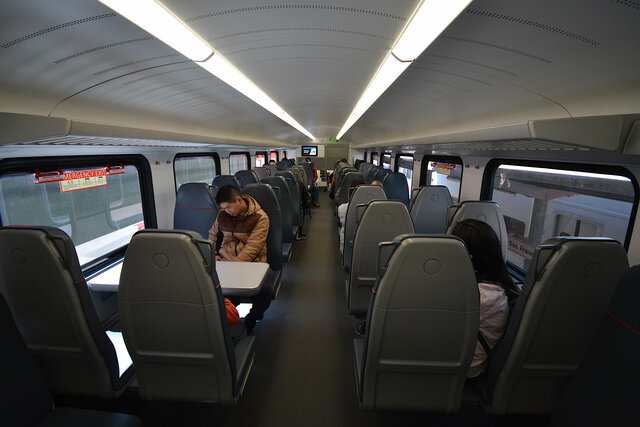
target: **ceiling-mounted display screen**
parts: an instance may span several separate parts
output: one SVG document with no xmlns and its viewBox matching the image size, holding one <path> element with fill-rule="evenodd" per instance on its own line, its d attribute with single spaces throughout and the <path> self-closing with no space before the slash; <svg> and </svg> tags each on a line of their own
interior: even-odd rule
<svg viewBox="0 0 640 427">
<path fill-rule="evenodd" d="M 301 147 L 302 151 L 302 157 L 306 157 L 307 156 L 311 157 L 314 156 L 318 156 L 318 146 L 303 146 Z"/>
</svg>

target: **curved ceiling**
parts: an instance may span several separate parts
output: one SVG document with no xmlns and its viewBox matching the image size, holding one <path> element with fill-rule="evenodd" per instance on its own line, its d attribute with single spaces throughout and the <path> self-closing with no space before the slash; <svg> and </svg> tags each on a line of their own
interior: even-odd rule
<svg viewBox="0 0 640 427">
<path fill-rule="evenodd" d="M 640 2 L 628 0 L 475 0 L 402 75 L 342 138 L 356 145 L 383 144 L 542 119 L 640 113 Z M 254 143 L 281 144 L 304 142 L 306 137 L 144 31 L 100 4 L 97 0 L 17 1 L 1 0 L 0 5 L 0 111 L 66 118 L 78 121 L 221 138 Z M 420 1 L 416 0 L 363 0 L 292 2 L 165 0 L 164 4 L 282 106 L 295 119 L 317 137 L 335 137 L 376 70 Z"/>
</svg>

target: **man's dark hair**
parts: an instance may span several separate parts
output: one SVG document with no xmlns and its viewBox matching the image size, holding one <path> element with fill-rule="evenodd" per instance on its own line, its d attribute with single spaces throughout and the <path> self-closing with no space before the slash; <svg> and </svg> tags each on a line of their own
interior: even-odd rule
<svg viewBox="0 0 640 427">
<path fill-rule="evenodd" d="M 234 186 L 230 185 L 224 185 L 218 188 L 216 196 L 216 202 L 219 206 L 223 203 L 232 203 L 236 201 L 236 197 L 240 196 L 239 192 Z"/>
</svg>

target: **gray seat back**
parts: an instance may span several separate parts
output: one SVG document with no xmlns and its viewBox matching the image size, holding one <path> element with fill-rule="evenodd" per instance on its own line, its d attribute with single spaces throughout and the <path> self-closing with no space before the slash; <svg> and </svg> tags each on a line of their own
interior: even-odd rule
<svg viewBox="0 0 640 427">
<path fill-rule="evenodd" d="M 265 164 L 264 167 L 267 171 L 269 174 L 269 176 L 275 176 L 278 169 L 277 170 L 276 166 L 269 164 Z"/>
<path fill-rule="evenodd" d="M 338 206 L 349 201 L 349 188 L 352 182 L 356 179 L 360 179 L 365 180 L 362 174 L 358 172 L 347 172 L 344 176 L 339 187 L 335 197 L 335 201 Z"/>
<path fill-rule="evenodd" d="M 313 184 L 313 176 L 314 176 L 312 164 L 308 163 L 306 161 L 299 164 L 305 169 L 307 180 L 307 185 L 310 186 Z"/>
<path fill-rule="evenodd" d="M 59 393 L 88 395 L 112 398 L 120 394 L 133 377 L 133 367 L 129 366 L 120 376 L 116 351 L 97 316 L 90 292 L 84 279 L 73 243 L 66 233 L 55 227 L 4 227 L 0 229 L 0 291 L 7 300 L 19 329 L 28 347 L 47 377 L 53 391 Z M 126 368 L 126 363 L 123 357 L 121 361 Z"/>
<path fill-rule="evenodd" d="M 293 205 L 293 209 L 292 224 L 295 231 L 300 224 L 300 202 L 300 188 L 296 176 L 289 170 L 284 171 L 278 171 L 275 176 L 282 176 L 285 180 L 289 188 Z"/>
<path fill-rule="evenodd" d="M 345 167 L 341 169 L 338 173 L 337 178 L 335 182 L 335 186 L 336 190 L 338 190 L 342 187 L 343 183 L 343 181 L 346 175 L 351 172 L 358 172 L 358 170 L 350 166 L 345 166 Z"/>
<path fill-rule="evenodd" d="M 447 229 L 446 233 L 450 234 L 456 224 L 466 219 L 475 219 L 486 223 L 492 227 L 501 243 L 503 258 L 506 259 L 506 253 L 508 245 L 508 239 L 504 217 L 499 205 L 492 201 L 465 201 L 458 205 Z"/>
<path fill-rule="evenodd" d="M 361 185 L 356 187 L 349 202 L 345 218 L 344 231 L 343 266 L 345 271 L 349 271 L 351 264 L 355 234 L 357 224 L 356 215 L 358 205 L 365 204 L 373 200 L 383 200 L 387 198 L 381 186 Z"/>
<path fill-rule="evenodd" d="M 211 185 L 218 188 L 224 185 L 231 185 L 235 187 L 240 192 L 242 188 L 241 184 L 235 176 L 231 175 L 219 175 L 214 178 Z"/>
<path fill-rule="evenodd" d="M 620 280 L 608 309 L 602 319 L 596 334 L 576 376 L 572 378 L 556 404 L 550 422 L 551 426 L 565 426 L 569 425 L 592 426 L 606 425 L 625 426 L 635 426 L 637 422 L 636 412 L 639 399 L 640 370 L 637 366 L 640 355 L 640 282 L 640 265 L 636 265 L 628 270 Z"/>
<path fill-rule="evenodd" d="M 459 408 L 466 378 L 476 346 L 479 320 L 479 293 L 475 275 L 467 250 L 462 240 L 452 236 L 405 235 L 398 237 L 387 245 L 396 246 L 380 279 L 371 303 L 367 324 L 366 338 L 356 338 L 356 376 L 359 381 L 359 395 L 361 406 L 367 409 L 422 410 L 451 412 Z"/>
<path fill-rule="evenodd" d="M 598 238 L 556 238 L 547 241 L 536 249 L 520 296 L 512 312 L 503 338 L 496 348 L 486 375 L 488 393 L 486 399 L 490 412 L 498 414 L 511 413 L 550 413 L 560 390 L 577 371 L 621 277 L 629 267 L 624 247 L 614 240 Z"/>
<path fill-rule="evenodd" d="M 379 200 L 374 200 L 365 205 L 356 205 L 356 219 L 361 218 L 357 227 L 353 247 L 352 261 L 347 288 L 347 301 L 348 313 L 361 317 L 366 314 L 372 287 L 376 279 L 376 261 L 379 243 L 393 240 L 396 236 L 414 232 L 414 228 L 406 206 L 401 201 Z"/>
<path fill-rule="evenodd" d="M 270 174 L 266 166 L 261 166 L 263 167 L 255 167 L 253 170 L 256 174 L 259 180 L 263 180 L 262 179 L 267 177 L 271 175 Z"/>
<path fill-rule="evenodd" d="M 293 202 L 289 191 L 289 187 L 285 180 L 282 176 L 266 177 L 262 182 L 270 185 L 274 188 L 278 188 L 277 194 L 280 206 L 282 229 L 282 233 L 283 241 L 288 243 L 293 242 L 294 237 L 292 229 L 294 210 Z"/>
<path fill-rule="evenodd" d="M 255 183 L 260 183 L 258 176 L 255 171 L 251 170 L 240 170 L 235 173 L 235 177 L 239 180 L 241 186 L 243 187 L 248 184 Z"/>
<path fill-rule="evenodd" d="M 244 368 L 236 365 L 236 355 L 230 339 L 224 301 L 215 269 L 214 249 L 211 242 L 201 239 L 195 232 L 164 230 L 144 230 L 134 235 L 128 248 L 121 274 L 119 293 L 119 309 L 123 335 L 136 367 L 140 394 L 146 400 L 212 401 L 227 404 L 233 403 L 240 393 L 244 380 L 235 375 Z"/>
<path fill-rule="evenodd" d="M 290 167 L 299 171 L 300 175 L 302 178 L 303 183 L 303 187 L 306 191 L 308 189 L 309 183 L 308 185 L 309 180 L 307 174 L 307 169 L 304 167 L 300 165 L 294 165 Z"/>
<path fill-rule="evenodd" d="M 187 183 L 180 186 L 176 195 L 176 203 L 174 211 L 174 229 L 182 229 L 196 231 L 204 238 L 208 238 L 208 232 L 217 218 L 219 208 L 215 202 L 215 197 L 213 192 L 207 183 Z"/>
<path fill-rule="evenodd" d="M 424 186 L 419 189 L 412 205 L 410 212 L 415 227 L 416 233 L 433 234 L 441 234 L 445 232 L 447 228 L 447 209 L 453 202 L 449 191 L 446 186 Z"/>
</svg>

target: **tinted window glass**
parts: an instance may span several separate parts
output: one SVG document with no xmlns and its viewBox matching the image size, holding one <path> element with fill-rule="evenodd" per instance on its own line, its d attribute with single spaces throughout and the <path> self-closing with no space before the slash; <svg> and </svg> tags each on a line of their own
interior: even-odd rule
<svg viewBox="0 0 640 427">
<path fill-rule="evenodd" d="M 246 154 L 242 153 L 243 154 L 230 154 L 229 159 L 230 170 L 230 174 L 233 175 L 238 171 L 242 170 L 246 170 L 249 168 L 248 159 Z"/>
<path fill-rule="evenodd" d="M 457 202 L 459 199 L 463 166 L 461 163 L 453 163 L 433 161 L 428 161 L 426 168 L 426 185 L 442 185 L 448 188 L 454 202 Z"/>
<path fill-rule="evenodd" d="M 524 270 L 528 268 L 535 246 L 554 236 L 607 237 L 612 238 L 624 244 L 635 198 L 635 191 L 632 181 L 624 176 L 546 168 L 502 164 L 494 172 L 492 199 L 500 205 L 504 214 L 509 238 L 509 249 L 507 253 L 507 260 Z"/>
<path fill-rule="evenodd" d="M 69 180 L 37 183 L 35 173 L 21 173 L 7 174 L 0 177 L 0 213 L 3 225 L 41 225 L 57 227 L 65 231 L 72 239 L 76 247 L 80 263 L 85 264 L 91 261 L 128 244 L 135 231 L 145 228 L 138 170 L 135 166 L 126 165 L 121 174 L 105 174 L 105 167 L 92 167 L 68 169 L 61 169 Z M 71 172 L 83 172 L 82 176 L 86 176 L 88 171 L 95 177 L 73 177 Z"/>
<path fill-rule="evenodd" d="M 402 173 L 406 176 L 409 190 L 410 192 L 412 187 L 413 163 L 414 161 L 413 156 L 408 156 L 402 155 L 398 157 L 398 172 Z"/>
<path fill-rule="evenodd" d="M 180 156 L 175 158 L 174 163 L 175 178 L 177 190 L 180 186 L 185 183 L 199 182 L 211 184 L 212 180 L 217 174 L 215 162 L 213 156 Z"/>
</svg>

